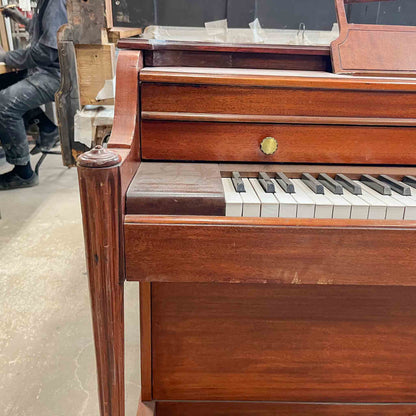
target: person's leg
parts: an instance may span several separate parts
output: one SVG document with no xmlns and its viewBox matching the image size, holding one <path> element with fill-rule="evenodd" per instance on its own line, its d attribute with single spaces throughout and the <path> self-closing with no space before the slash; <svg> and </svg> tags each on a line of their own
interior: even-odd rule
<svg viewBox="0 0 416 416">
<path fill-rule="evenodd" d="M 37 178 L 30 166 L 30 157 L 23 116 L 27 111 L 54 100 L 54 95 L 59 87 L 59 79 L 46 73 L 40 73 L 38 72 L 19 82 L 1 91 L 0 92 L 0 140 L 6 154 L 6 161 L 16 166 L 12 171 L 0 176 L 0 189 L 8 189 L 22 187 L 32 186 L 37 183 Z"/>
</svg>

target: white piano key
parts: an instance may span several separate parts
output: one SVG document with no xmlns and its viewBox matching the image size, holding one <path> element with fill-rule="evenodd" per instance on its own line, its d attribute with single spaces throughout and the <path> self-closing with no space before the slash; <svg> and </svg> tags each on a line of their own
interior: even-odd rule
<svg viewBox="0 0 416 416">
<path fill-rule="evenodd" d="M 303 181 L 299 179 L 292 180 L 295 184 L 295 188 L 297 192 L 300 191 L 304 192 L 306 196 L 312 200 L 315 205 L 314 218 L 322 218 L 320 219 L 328 218 L 332 218 L 333 210 L 333 205 L 324 195 L 316 193 L 307 186 Z"/>
<path fill-rule="evenodd" d="M 261 203 L 261 208 L 260 217 L 278 217 L 279 209 L 279 204 L 275 197 L 273 193 L 266 193 L 261 185 L 257 179 L 253 178 L 249 180 Z"/>
<path fill-rule="evenodd" d="M 261 206 L 260 201 L 255 192 L 248 178 L 243 178 L 243 182 L 246 190 L 246 192 L 241 192 L 240 195 L 242 199 L 243 205 L 243 217 L 260 217 L 260 210 Z"/>
<path fill-rule="evenodd" d="M 325 188 L 324 193 L 325 197 L 333 204 L 333 211 L 332 218 L 337 219 L 347 219 L 351 218 L 352 204 L 345 199 L 342 195 L 332 193 L 330 190 Z"/>
<path fill-rule="evenodd" d="M 405 206 L 390 195 L 383 195 L 364 184 L 362 184 L 363 189 L 364 189 L 370 194 L 381 201 L 386 205 L 386 215 L 385 219 L 390 220 L 399 220 L 404 218 Z"/>
<path fill-rule="evenodd" d="M 279 204 L 279 212 L 278 216 L 282 218 L 296 218 L 297 214 L 297 202 L 293 199 L 292 194 L 286 193 L 273 178 L 272 181 L 275 185 L 275 193 L 273 194 Z"/>
<path fill-rule="evenodd" d="M 344 188 L 342 197 L 351 204 L 351 212 L 350 219 L 368 219 L 370 206 L 368 202 L 365 201 L 358 196 L 353 194 Z"/>
<path fill-rule="evenodd" d="M 362 189 L 362 195 L 357 196 L 369 204 L 369 208 L 368 219 L 386 219 L 386 212 L 387 208 L 385 203 L 376 198 L 366 190 L 369 188 L 364 188 L 364 184 L 358 181 L 353 181 L 360 185 Z"/>
<path fill-rule="evenodd" d="M 406 220 L 416 220 L 416 198 L 411 197 L 402 195 L 393 190 L 392 193 L 392 197 L 400 203 L 405 207 L 404 211 L 404 215 L 403 219 Z"/>
<path fill-rule="evenodd" d="M 291 194 L 297 204 L 297 218 L 314 218 L 315 212 L 315 204 L 311 198 L 309 198 L 297 182 L 302 182 L 298 179 L 291 179 L 295 186 L 295 193 Z"/>
<path fill-rule="evenodd" d="M 231 178 L 223 178 L 222 181 L 224 191 L 226 207 L 226 216 L 235 216 L 242 217 L 242 200 L 240 194 L 236 192 L 232 182 Z"/>
</svg>

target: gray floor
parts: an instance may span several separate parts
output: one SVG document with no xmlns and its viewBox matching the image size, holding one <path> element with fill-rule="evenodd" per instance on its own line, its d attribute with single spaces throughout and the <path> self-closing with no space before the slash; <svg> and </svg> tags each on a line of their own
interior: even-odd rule
<svg viewBox="0 0 416 416">
<path fill-rule="evenodd" d="M 34 188 L 0 192 L 0 329 L 0 416 L 94 416 L 99 415 L 94 350 L 87 281 L 76 170 L 63 167 L 59 156 L 49 155 L 41 169 L 40 185 Z M 139 340 L 138 317 L 138 285 L 130 282 L 126 287 L 126 416 L 135 416 L 139 397 Z M 11 168 L 3 163 L 0 167 L 0 174 Z"/>
</svg>

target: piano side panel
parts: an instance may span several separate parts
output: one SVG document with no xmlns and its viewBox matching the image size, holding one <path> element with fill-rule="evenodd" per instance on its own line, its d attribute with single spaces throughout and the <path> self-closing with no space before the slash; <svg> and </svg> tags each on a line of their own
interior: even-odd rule
<svg viewBox="0 0 416 416">
<path fill-rule="evenodd" d="M 152 295 L 153 396 L 155 400 L 252 400 L 316 402 L 411 403 L 416 401 L 416 288 L 382 287 L 364 287 L 255 285 L 153 283 Z"/>
<path fill-rule="evenodd" d="M 146 160 L 165 160 L 224 161 L 303 163 L 393 164 L 410 165 L 416 163 L 415 127 L 391 127 L 295 124 L 271 124 L 167 121 L 142 120 L 142 157 Z M 278 150 L 272 155 L 265 155 L 260 149 L 260 144 L 264 138 L 269 136 L 274 137 L 278 143 Z"/>
<path fill-rule="evenodd" d="M 328 220 L 319 220 L 207 217 L 205 222 L 198 223 L 198 217 L 179 217 L 176 223 L 174 218 L 158 216 L 145 218 L 131 215 L 126 218 L 125 229 L 125 252 L 127 280 L 161 282 L 245 282 L 262 283 L 269 282 L 293 284 L 383 285 L 416 286 L 416 262 L 414 253 L 416 245 L 416 234 L 415 223 L 410 221 Z"/>
</svg>

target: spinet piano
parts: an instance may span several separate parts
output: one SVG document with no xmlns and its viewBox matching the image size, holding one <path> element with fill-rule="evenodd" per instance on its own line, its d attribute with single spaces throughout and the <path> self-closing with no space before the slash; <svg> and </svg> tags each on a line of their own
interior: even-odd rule
<svg viewBox="0 0 416 416">
<path fill-rule="evenodd" d="M 138 415 L 176 416 L 281 415 L 383 415 L 406 416 L 416 414 L 416 183 L 416 80 L 412 78 L 348 76 L 329 73 L 329 49 L 324 47 L 208 44 L 125 40 L 118 59 L 115 122 L 108 148 L 97 147 L 79 158 L 79 177 L 91 296 L 102 416 L 124 416 L 123 281 L 140 281 L 141 361 L 141 398 Z"/>
</svg>

